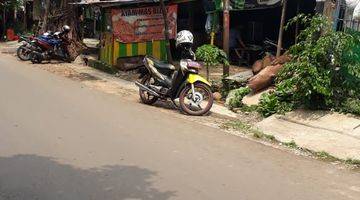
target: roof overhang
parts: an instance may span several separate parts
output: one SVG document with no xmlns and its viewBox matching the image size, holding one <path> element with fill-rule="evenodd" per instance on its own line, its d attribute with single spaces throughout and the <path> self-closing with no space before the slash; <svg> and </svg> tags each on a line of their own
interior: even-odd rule
<svg viewBox="0 0 360 200">
<path fill-rule="evenodd" d="M 135 4 L 142 3 L 153 3 L 160 2 L 157 0 L 82 0 L 79 2 L 73 3 L 71 4 L 82 5 L 90 5 L 103 6 L 107 6 L 112 5 L 110 6 L 123 5 Z"/>
</svg>

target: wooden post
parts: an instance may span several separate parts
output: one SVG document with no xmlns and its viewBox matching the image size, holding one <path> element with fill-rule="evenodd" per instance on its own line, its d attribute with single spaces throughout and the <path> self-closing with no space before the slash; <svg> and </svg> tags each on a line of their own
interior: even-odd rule
<svg viewBox="0 0 360 200">
<path fill-rule="evenodd" d="M 223 50 L 227 53 L 225 54 L 229 55 L 229 41 L 230 23 L 229 5 L 229 0 L 223 0 Z M 227 65 L 223 65 L 223 76 L 229 76 L 229 66 Z"/>
<path fill-rule="evenodd" d="M 280 26 L 278 40 L 277 50 L 276 57 L 279 57 L 281 54 L 282 47 L 283 41 L 283 37 L 285 21 L 286 16 L 287 0 L 283 0 L 282 5 L 282 12 Z"/>
<path fill-rule="evenodd" d="M 170 48 L 169 31 L 169 25 L 167 17 L 167 11 L 164 2 L 164 0 L 160 0 L 160 5 L 162 12 L 164 22 L 165 32 L 166 48 L 167 58 L 168 62 L 172 64 L 173 62 L 173 60 Z"/>
</svg>

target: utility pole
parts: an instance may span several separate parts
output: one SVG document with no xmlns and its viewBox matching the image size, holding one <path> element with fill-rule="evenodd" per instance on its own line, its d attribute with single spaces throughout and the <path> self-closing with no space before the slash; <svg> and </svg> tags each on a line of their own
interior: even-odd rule
<svg viewBox="0 0 360 200">
<path fill-rule="evenodd" d="M 287 0 L 283 0 L 282 5 L 282 10 L 280 26 L 278 39 L 277 50 L 276 57 L 279 57 L 281 54 L 282 47 L 283 41 L 283 37 L 284 29 L 286 14 L 287 4 Z"/>
<path fill-rule="evenodd" d="M 168 62 L 172 64 L 173 62 L 173 60 L 170 48 L 169 31 L 169 25 L 167 17 L 167 11 L 164 2 L 164 0 L 160 0 L 160 5 L 162 12 L 164 22 L 165 32 L 166 48 L 166 50 Z"/>
<path fill-rule="evenodd" d="M 223 50 L 227 53 L 225 54 L 229 55 L 229 41 L 230 23 L 229 5 L 229 0 L 223 0 Z M 229 66 L 224 64 L 223 67 L 223 76 L 229 76 Z"/>
</svg>

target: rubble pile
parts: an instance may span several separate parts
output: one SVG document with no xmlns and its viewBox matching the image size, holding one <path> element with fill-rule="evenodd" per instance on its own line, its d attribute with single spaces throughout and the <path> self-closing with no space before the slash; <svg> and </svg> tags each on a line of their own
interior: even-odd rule
<svg viewBox="0 0 360 200">
<path fill-rule="evenodd" d="M 283 67 L 283 65 L 291 60 L 291 57 L 287 54 L 283 54 L 285 55 L 280 56 L 277 58 L 271 55 L 267 55 L 261 60 L 256 61 L 252 66 L 252 70 L 255 75 L 248 80 L 247 86 L 252 89 L 253 93 L 255 93 L 271 86 L 277 74 Z"/>
</svg>

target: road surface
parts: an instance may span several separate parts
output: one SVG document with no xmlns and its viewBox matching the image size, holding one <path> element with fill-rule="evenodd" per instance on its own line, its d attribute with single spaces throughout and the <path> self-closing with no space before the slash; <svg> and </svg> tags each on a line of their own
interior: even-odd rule
<svg viewBox="0 0 360 200">
<path fill-rule="evenodd" d="M 360 199 L 360 177 L 359 173 L 339 168 L 330 164 L 291 154 L 238 137 L 226 134 L 220 130 L 195 123 L 161 112 L 156 108 L 90 89 L 79 83 L 50 73 L 0 55 L 0 200 L 147 200 L 166 200 L 171 199 L 194 200 L 322 200 Z"/>
</svg>

